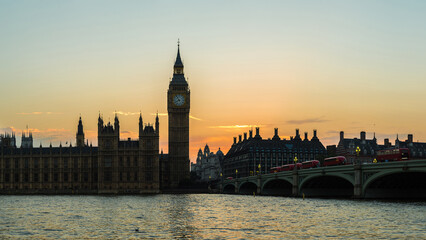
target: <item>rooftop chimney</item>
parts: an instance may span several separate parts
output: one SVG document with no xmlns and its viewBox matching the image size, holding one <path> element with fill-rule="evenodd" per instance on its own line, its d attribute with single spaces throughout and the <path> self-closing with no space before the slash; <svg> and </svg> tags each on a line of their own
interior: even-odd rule
<svg viewBox="0 0 426 240">
<path fill-rule="evenodd" d="M 234 139 L 234 144 L 238 143 L 237 142 L 237 138 L 236 137 L 232 138 Z"/>
<path fill-rule="evenodd" d="M 299 136 L 299 129 L 296 129 L 296 137 Z"/>
<path fill-rule="evenodd" d="M 314 134 L 313 138 L 317 138 L 317 130 L 315 128 L 313 131 L 313 136 Z"/>
<path fill-rule="evenodd" d="M 261 139 L 261 137 L 259 133 L 259 127 L 256 127 L 256 132 L 255 139 Z"/>
<path fill-rule="evenodd" d="M 365 142 L 366 138 L 366 132 L 365 131 L 361 131 L 360 134 L 361 141 L 362 140 L 364 140 Z"/>
<path fill-rule="evenodd" d="M 340 134 L 340 140 L 343 140 L 344 138 L 344 131 L 341 131 Z"/>
<path fill-rule="evenodd" d="M 244 140 L 247 140 L 247 133 L 244 133 Z"/>
<path fill-rule="evenodd" d="M 304 137 L 305 135 L 304 140 L 308 140 L 308 132 L 305 132 L 304 135 Z"/>
<path fill-rule="evenodd" d="M 251 135 L 253 135 L 253 131 L 251 130 L 249 130 L 249 137 L 250 139 L 254 136 Z"/>
<path fill-rule="evenodd" d="M 413 134 L 408 134 L 408 142 L 411 143 L 413 142 Z"/>
<path fill-rule="evenodd" d="M 279 136 L 278 135 L 278 128 L 274 128 L 274 135 L 272 139 L 275 140 L 281 140 Z"/>
<path fill-rule="evenodd" d="M 242 140 L 242 135 L 239 135 L 239 142 L 243 141 Z"/>
<path fill-rule="evenodd" d="M 384 138 L 384 143 L 385 147 L 390 147 L 390 143 L 388 138 L 386 138 L 385 140 Z"/>
</svg>

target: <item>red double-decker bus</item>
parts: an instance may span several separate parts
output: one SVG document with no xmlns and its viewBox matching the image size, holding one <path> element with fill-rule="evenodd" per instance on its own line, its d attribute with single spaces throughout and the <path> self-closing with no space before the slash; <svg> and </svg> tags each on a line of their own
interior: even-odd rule
<svg viewBox="0 0 426 240">
<path fill-rule="evenodd" d="M 346 163 L 347 162 L 345 157 L 343 156 L 335 156 L 337 157 L 332 157 L 324 159 L 323 167 L 324 165 L 324 167 L 328 166 L 345 165 Z"/>
<path fill-rule="evenodd" d="M 320 167 L 320 162 L 317 160 L 311 160 L 313 161 L 309 161 L 303 162 L 301 168 L 303 169 L 316 168 Z"/>
<path fill-rule="evenodd" d="M 283 172 L 284 171 L 290 171 L 294 169 L 295 168 L 295 164 L 289 164 L 281 166 Z"/>
<path fill-rule="evenodd" d="M 270 169 L 270 173 L 272 173 L 284 171 L 289 171 L 293 170 L 296 166 L 297 165 L 298 169 L 300 169 L 301 165 L 302 164 L 298 163 L 295 165 L 296 164 L 289 164 L 281 166 L 275 167 L 273 167 Z"/>
<path fill-rule="evenodd" d="M 410 153 L 408 148 L 398 148 L 396 149 L 389 149 L 381 150 L 377 151 L 377 158 L 376 158 L 378 162 L 398 161 L 402 161 L 409 160 L 409 157 Z"/>
<path fill-rule="evenodd" d="M 282 172 L 280 171 L 282 171 L 281 168 L 283 167 L 279 166 L 278 167 L 274 167 L 270 168 L 270 173 Z"/>
</svg>

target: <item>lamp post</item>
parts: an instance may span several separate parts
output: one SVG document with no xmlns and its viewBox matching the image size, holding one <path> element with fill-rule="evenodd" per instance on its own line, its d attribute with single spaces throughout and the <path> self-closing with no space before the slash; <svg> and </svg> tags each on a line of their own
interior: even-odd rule
<svg viewBox="0 0 426 240">
<path fill-rule="evenodd" d="M 357 164 L 360 164 L 359 160 L 358 157 L 359 159 L 359 154 L 361 150 L 359 147 L 358 145 L 355 151 L 356 151 L 357 158 L 356 161 Z"/>
<path fill-rule="evenodd" d="M 259 171 L 258 169 L 258 172 L 261 176 L 261 164 L 259 164 L 258 167 Z"/>
<path fill-rule="evenodd" d="M 224 192 L 223 191 L 223 175 L 221 171 L 220 176 L 221 183 L 220 186 L 220 193 Z"/>
<path fill-rule="evenodd" d="M 297 169 L 297 163 L 298 159 L 296 155 L 294 159 L 294 165 L 295 163 L 294 169 Z"/>
<path fill-rule="evenodd" d="M 235 172 L 236 174 L 236 178 L 238 178 L 238 177 L 237 173 L 238 175 L 238 170 L 236 168 Z"/>
</svg>

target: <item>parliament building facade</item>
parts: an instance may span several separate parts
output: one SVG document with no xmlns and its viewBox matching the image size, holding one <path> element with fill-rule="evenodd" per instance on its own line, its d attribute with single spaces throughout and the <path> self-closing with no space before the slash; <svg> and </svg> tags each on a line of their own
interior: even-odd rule
<svg viewBox="0 0 426 240">
<path fill-rule="evenodd" d="M 116 115 L 113 123 L 104 123 L 102 116 L 98 117 L 98 147 L 89 145 L 85 140 L 81 116 L 78 123 L 75 146 L 70 145 L 55 147 L 34 147 L 31 132 L 23 133 L 20 147 L 16 147 L 16 137 L 13 133 L 0 135 L 0 194 L 120 194 L 159 193 L 165 190 L 178 188 L 181 183 L 189 179 L 189 88 L 183 73 L 183 66 L 178 48 L 173 77 L 169 85 L 168 96 L 169 130 L 169 153 L 160 162 L 159 145 L 159 120 L 157 116 L 154 124 L 144 124 L 141 114 L 139 118 L 139 137 L 135 140 L 129 139 L 121 141 L 119 119 Z"/>
</svg>

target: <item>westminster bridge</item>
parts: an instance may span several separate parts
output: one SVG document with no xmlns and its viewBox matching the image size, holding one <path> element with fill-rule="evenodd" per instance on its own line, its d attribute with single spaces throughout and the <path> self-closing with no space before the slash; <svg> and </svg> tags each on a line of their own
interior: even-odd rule
<svg viewBox="0 0 426 240">
<path fill-rule="evenodd" d="M 282 196 L 305 197 L 341 197 L 364 198 L 419 198 L 426 199 L 426 159 L 416 160 L 356 165 L 344 165 L 287 171 L 244 177 L 239 178 L 237 175 L 234 179 L 224 179 L 220 184 L 220 189 L 221 193 L 269 195 Z"/>
</svg>

